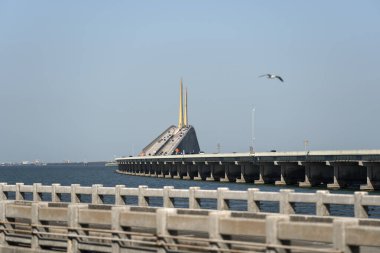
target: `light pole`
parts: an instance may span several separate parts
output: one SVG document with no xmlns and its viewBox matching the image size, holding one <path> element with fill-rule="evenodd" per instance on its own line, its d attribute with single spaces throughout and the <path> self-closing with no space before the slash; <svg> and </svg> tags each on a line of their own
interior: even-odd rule
<svg viewBox="0 0 380 253">
<path fill-rule="evenodd" d="M 305 139 L 304 142 L 304 146 L 305 152 L 309 151 L 307 150 L 309 145 L 309 140 Z"/>
<path fill-rule="evenodd" d="M 255 112 L 255 107 L 252 109 L 251 122 L 252 120 L 251 125 L 252 123 L 251 127 L 252 143 L 252 151 L 254 154 L 255 150 L 255 130 L 254 132 L 255 128 L 254 130 Z"/>
</svg>

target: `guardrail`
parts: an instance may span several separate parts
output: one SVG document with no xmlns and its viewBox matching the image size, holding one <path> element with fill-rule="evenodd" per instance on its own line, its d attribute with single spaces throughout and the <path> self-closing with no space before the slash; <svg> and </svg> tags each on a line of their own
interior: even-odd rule
<svg viewBox="0 0 380 253">
<path fill-rule="evenodd" d="M 258 214 L 241 212 L 142 207 L 96 205 L 88 204 L 49 203 L 39 202 L 11 201 L 0 201 L 0 248 L 20 252 L 38 252 L 42 250 L 74 252 L 200 252 L 272 252 L 355 252 L 361 247 L 380 247 L 380 235 L 379 220 L 368 219 L 306 216 L 273 214 Z"/>
<path fill-rule="evenodd" d="M 145 207 L 151 206 L 174 207 L 185 207 L 191 209 L 243 210 L 250 212 L 278 212 L 282 214 L 315 214 L 319 216 L 349 216 L 349 213 L 342 214 L 333 210 L 345 207 L 352 211 L 352 216 L 359 218 L 373 217 L 380 213 L 380 195 L 370 195 L 366 192 L 356 192 L 352 194 L 333 194 L 325 190 L 318 191 L 314 193 L 301 193 L 288 189 L 282 189 L 278 192 L 263 192 L 256 188 L 250 188 L 245 191 L 237 191 L 226 188 L 219 188 L 215 190 L 205 190 L 198 187 L 191 187 L 187 189 L 175 189 L 171 185 L 163 188 L 149 188 L 143 185 L 136 188 L 129 188 L 124 185 L 117 185 L 113 187 L 104 187 L 99 184 L 88 186 L 82 186 L 76 183 L 69 186 L 62 186 L 58 184 L 44 185 L 37 183 L 30 185 L 19 183 L 12 185 L 0 182 L 0 200 L 22 200 L 79 203 L 106 204 L 124 205 L 129 204 Z M 268 211 L 268 203 L 272 204 L 272 208 Z"/>
</svg>

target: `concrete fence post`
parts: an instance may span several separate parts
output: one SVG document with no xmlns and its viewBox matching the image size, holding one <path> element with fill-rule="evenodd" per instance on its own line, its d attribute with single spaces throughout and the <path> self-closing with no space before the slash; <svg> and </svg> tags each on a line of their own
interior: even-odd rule
<svg viewBox="0 0 380 253">
<path fill-rule="evenodd" d="M 362 201 L 363 197 L 367 196 L 369 194 L 366 192 L 355 192 L 354 195 L 354 213 L 356 218 L 368 218 L 368 209 L 367 207 L 362 205 Z"/>
<path fill-rule="evenodd" d="M 333 245 L 335 249 L 345 253 L 351 253 L 358 252 L 356 247 L 350 247 L 346 239 L 346 228 L 352 226 L 356 226 L 360 223 L 358 223 L 358 219 L 352 219 L 338 218 L 333 220 Z"/>
<path fill-rule="evenodd" d="M 78 193 L 77 195 L 77 188 L 81 187 L 80 186 L 80 184 L 71 184 L 71 203 L 80 203 L 80 197 Z"/>
<path fill-rule="evenodd" d="M 166 252 L 165 247 L 164 248 L 165 243 L 173 243 L 175 242 L 171 239 L 164 237 L 170 235 L 169 231 L 167 227 L 167 220 L 169 215 L 175 215 L 176 213 L 176 209 L 172 208 L 158 208 L 156 212 L 156 232 L 158 240 L 158 242 L 160 246 L 157 251 L 159 253 L 164 253 Z M 170 248 L 174 251 L 176 249 Z"/>
<path fill-rule="evenodd" d="M 94 184 L 93 186 L 92 184 L 91 195 L 91 203 L 94 204 L 103 204 L 103 195 L 102 197 L 99 193 L 99 188 L 104 186 L 101 184 Z"/>
<path fill-rule="evenodd" d="M 21 192 L 21 186 L 25 185 L 23 184 L 25 183 L 16 183 L 16 187 L 15 198 L 17 200 L 24 200 L 24 194 L 25 193 Z"/>
<path fill-rule="evenodd" d="M 37 251 L 41 249 L 40 245 L 39 244 L 39 234 L 38 236 L 39 229 L 38 225 L 41 225 L 41 223 L 39 219 L 39 210 L 41 206 L 47 206 L 47 203 L 42 203 L 34 202 L 36 203 L 32 203 L 31 210 L 31 224 L 32 230 L 31 245 L 31 249 L 35 251 Z"/>
<path fill-rule="evenodd" d="M 295 190 L 285 189 L 281 189 L 280 192 L 280 201 L 279 205 L 280 213 L 283 214 L 294 214 L 295 212 L 294 208 L 292 203 L 289 202 L 289 194 L 293 193 L 294 191 Z"/>
<path fill-rule="evenodd" d="M 149 201 L 148 197 L 145 197 L 144 192 L 145 194 L 145 189 L 146 189 L 149 187 L 145 185 L 141 185 L 137 188 L 139 189 L 138 194 L 138 206 L 149 206 Z"/>
<path fill-rule="evenodd" d="M 61 202 L 61 195 L 62 194 L 58 193 L 57 188 L 61 187 L 59 186 L 61 185 L 57 183 L 53 183 L 55 184 L 52 184 L 51 200 L 53 202 Z"/>
<path fill-rule="evenodd" d="M 36 202 L 42 201 L 42 194 L 38 191 L 40 186 L 43 184 L 39 183 L 34 183 L 33 186 L 33 201 Z"/>
<path fill-rule="evenodd" d="M 209 214 L 208 218 L 209 222 L 208 224 L 209 232 L 208 230 L 209 238 L 212 240 L 220 240 L 224 239 L 220 233 L 219 226 L 219 219 L 229 217 L 231 213 L 230 211 L 211 211 Z M 211 248 L 216 249 L 227 249 L 228 247 L 225 243 L 217 242 L 219 243 L 211 242 Z"/>
<path fill-rule="evenodd" d="M 189 190 L 189 209 L 200 209 L 200 203 L 199 199 L 196 198 L 196 191 L 200 190 L 200 187 L 190 187 Z"/>
<path fill-rule="evenodd" d="M 8 183 L 0 183 L 0 201 L 7 200 L 8 198 L 7 194 L 8 193 L 4 192 L 4 186 L 8 185 L 6 184 Z"/>
<path fill-rule="evenodd" d="M 285 215 L 267 215 L 266 218 L 266 242 L 267 246 L 266 253 L 283 253 L 287 252 L 286 249 L 276 248 L 276 245 L 282 245 L 282 241 L 278 239 L 278 223 L 281 222 L 285 222 L 289 221 L 289 216 Z"/>
<path fill-rule="evenodd" d="M 81 204 L 69 204 L 68 209 L 68 227 L 67 248 L 67 253 L 75 253 L 79 252 L 78 247 L 78 238 L 79 232 L 78 228 L 80 228 L 79 217 L 79 209 L 87 207 L 87 205 Z"/>
<path fill-rule="evenodd" d="M 175 188 L 172 186 L 164 186 L 163 191 L 163 207 L 173 208 L 174 206 L 174 199 L 170 197 L 170 190 Z"/>
<path fill-rule="evenodd" d="M 121 189 L 126 187 L 124 186 L 126 185 L 116 185 L 115 188 L 115 205 L 125 205 L 126 203 L 124 198 L 121 194 Z"/>
<path fill-rule="evenodd" d="M 259 201 L 255 201 L 255 193 L 259 192 L 261 191 L 257 188 L 249 188 L 247 191 L 247 211 L 252 212 L 260 212 L 260 203 Z"/>
<path fill-rule="evenodd" d="M 221 187 L 217 188 L 217 210 L 228 210 L 229 208 L 229 201 L 225 199 L 224 198 L 224 192 L 228 191 L 230 189 L 228 188 Z"/>
<path fill-rule="evenodd" d="M 329 205 L 324 203 L 324 196 L 330 193 L 326 190 L 319 190 L 317 191 L 316 192 L 317 197 L 316 206 L 316 215 L 319 216 L 330 216 Z"/>
<path fill-rule="evenodd" d="M 6 227 L 5 224 L 7 222 L 6 215 L 6 206 L 9 201 L 5 201 L 7 200 L 3 201 L 0 201 L 0 245 L 7 246 L 8 244 L 5 238 L 6 231 L 5 230 Z"/>
<path fill-rule="evenodd" d="M 111 223 L 112 234 L 112 238 L 114 239 L 112 242 L 112 253 L 119 253 L 120 251 L 120 242 L 118 241 L 121 237 L 119 236 L 122 234 L 118 233 L 124 231 L 120 225 L 120 213 L 123 211 L 128 211 L 129 209 L 129 207 L 123 207 L 117 206 L 119 207 L 112 207 L 111 214 L 111 219 L 112 225 Z M 129 239 L 130 239 L 130 235 L 124 235 Z"/>
</svg>

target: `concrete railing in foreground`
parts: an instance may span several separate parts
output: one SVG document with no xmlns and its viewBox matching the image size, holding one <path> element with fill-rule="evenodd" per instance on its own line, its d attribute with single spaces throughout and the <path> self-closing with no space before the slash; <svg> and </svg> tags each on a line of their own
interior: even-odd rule
<svg viewBox="0 0 380 253">
<path fill-rule="evenodd" d="M 0 201 L 0 252 L 47 252 L 64 251 L 72 253 L 81 252 L 233 252 L 265 252 L 269 253 L 296 252 L 380 252 L 380 220 L 368 219 L 271 214 L 224 211 L 142 207 L 37 202 L 13 201 Z"/>
<path fill-rule="evenodd" d="M 264 192 L 254 188 L 250 188 L 245 191 L 236 191 L 225 188 L 219 188 L 216 190 L 204 190 L 197 187 L 191 187 L 188 189 L 175 189 L 171 186 L 166 186 L 163 188 L 149 188 L 146 186 L 140 186 L 137 188 L 129 188 L 123 185 L 118 185 L 114 187 L 103 187 L 102 185 L 82 186 L 75 184 L 68 186 L 62 186 L 58 184 L 48 185 L 42 185 L 38 183 L 31 185 L 25 185 L 22 183 L 18 183 L 11 185 L 0 183 L 0 200 L 22 200 L 79 203 L 104 204 L 124 205 L 129 204 L 147 207 L 154 204 L 152 200 L 160 200 L 157 205 L 168 208 L 177 207 L 184 207 L 192 209 L 198 209 L 213 208 L 219 210 L 231 210 L 236 209 L 230 204 L 234 201 L 240 201 L 243 206 L 240 210 L 244 210 L 255 213 L 264 211 L 262 203 L 268 202 L 277 203 L 279 213 L 284 214 L 298 214 L 297 204 L 309 204 L 310 214 L 315 214 L 319 216 L 324 216 L 335 215 L 331 211 L 330 207 L 335 205 L 350 206 L 353 210 L 353 216 L 360 218 L 367 218 L 372 216 L 369 213 L 369 208 L 380 210 L 380 196 L 370 195 L 366 192 L 356 192 L 353 194 L 333 194 L 328 191 L 318 191 L 315 193 L 300 193 L 287 189 L 283 189 L 278 192 Z M 205 206 L 207 201 L 216 202 L 215 206 Z M 127 200 L 132 198 L 136 202 L 132 202 Z M 182 202 L 182 206 L 177 204 Z"/>
</svg>

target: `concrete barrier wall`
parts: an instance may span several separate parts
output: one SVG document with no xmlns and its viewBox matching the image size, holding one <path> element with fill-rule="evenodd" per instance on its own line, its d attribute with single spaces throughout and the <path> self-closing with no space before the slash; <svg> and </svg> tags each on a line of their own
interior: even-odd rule
<svg viewBox="0 0 380 253">
<path fill-rule="evenodd" d="M 76 184 L 69 186 L 62 186 L 58 184 L 44 185 L 37 183 L 30 185 L 25 185 L 21 182 L 14 185 L 9 185 L 5 183 L 0 183 L 0 201 L 10 199 L 19 200 L 42 201 L 78 203 L 106 204 L 125 205 L 128 198 L 135 198 L 137 206 L 147 207 L 152 204 L 150 200 L 153 198 L 158 198 L 162 200 L 162 207 L 176 207 L 176 200 L 180 199 L 187 204 L 188 208 L 193 209 L 204 209 L 205 200 L 214 200 L 216 203 L 215 209 L 220 210 L 230 210 L 232 201 L 241 201 L 245 206 L 244 210 L 251 212 L 263 212 L 261 202 L 271 202 L 278 203 L 280 214 L 297 214 L 295 206 L 301 203 L 308 203 L 315 207 L 314 213 L 319 216 L 331 216 L 331 205 L 343 205 L 353 207 L 355 217 L 360 218 L 365 218 L 369 217 L 368 207 L 380 207 L 380 196 L 370 195 L 366 192 L 356 192 L 353 194 L 333 194 L 328 191 L 318 191 L 315 193 L 301 193 L 288 189 L 283 189 L 278 192 L 263 192 L 256 188 L 250 188 L 245 191 L 234 191 L 227 188 L 219 188 L 215 190 L 204 190 L 197 187 L 191 187 L 188 189 L 175 189 L 171 186 L 166 186 L 163 188 L 149 188 L 146 186 L 140 186 L 137 188 L 129 188 L 123 185 L 118 185 L 114 187 L 104 187 L 99 184 L 88 186 L 83 186 Z M 104 201 L 107 196 L 112 198 L 112 203 Z"/>
<path fill-rule="evenodd" d="M 252 213 L 210 210 L 195 210 L 185 209 L 95 205 L 91 204 L 77 204 L 12 201 L 0 201 L 0 252 L 46 252 L 42 250 L 74 252 L 195 252 L 338 252 L 367 252 L 365 247 L 372 247 L 373 252 L 380 250 L 380 229 L 378 220 L 368 219 L 306 216 L 275 214 L 256 214 Z"/>
</svg>

